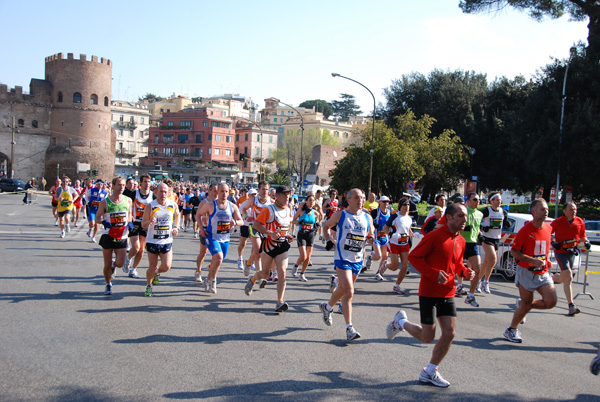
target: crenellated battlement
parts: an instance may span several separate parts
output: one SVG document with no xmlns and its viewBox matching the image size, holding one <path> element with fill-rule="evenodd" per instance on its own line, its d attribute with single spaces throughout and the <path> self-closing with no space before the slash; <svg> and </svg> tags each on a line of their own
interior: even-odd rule
<svg viewBox="0 0 600 402">
<path fill-rule="evenodd" d="M 100 62 L 98 56 L 91 55 L 91 60 L 88 60 L 86 54 L 80 54 L 79 59 L 75 59 L 74 54 L 68 52 L 66 60 L 63 53 L 58 53 L 53 55 L 52 55 L 45 58 L 45 64 L 52 63 L 58 61 L 65 60 L 74 61 L 89 62 L 96 63 L 105 64 L 110 67 L 112 61 L 103 57 L 100 58 Z"/>
<path fill-rule="evenodd" d="M 13 102 L 18 101 L 23 101 L 30 100 L 34 97 L 23 92 L 23 86 L 17 86 L 9 89 L 7 85 L 4 84 L 0 84 L 0 100 Z"/>
</svg>

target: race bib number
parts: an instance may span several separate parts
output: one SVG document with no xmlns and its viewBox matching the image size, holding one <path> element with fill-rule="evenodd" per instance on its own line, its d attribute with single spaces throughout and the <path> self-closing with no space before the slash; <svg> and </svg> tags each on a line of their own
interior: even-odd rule
<svg viewBox="0 0 600 402">
<path fill-rule="evenodd" d="M 303 231 L 312 231 L 313 227 L 313 225 L 311 224 L 305 224 L 301 225 L 300 229 Z"/>
<path fill-rule="evenodd" d="M 407 234 L 400 234 L 398 238 L 398 244 L 401 245 L 407 245 L 409 241 L 409 235 Z"/>
<path fill-rule="evenodd" d="M 489 228 L 496 229 L 503 227 L 502 226 L 503 219 L 498 219 L 490 218 Z"/>
<path fill-rule="evenodd" d="M 283 242 L 287 241 L 287 238 L 286 238 L 289 228 L 288 226 L 280 226 L 281 227 L 278 227 L 277 231 L 281 237 L 276 241 Z"/>
<path fill-rule="evenodd" d="M 71 204 L 72 203 L 68 200 L 61 200 L 60 203 L 61 206 L 64 207 L 69 207 Z"/>
<path fill-rule="evenodd" d="M 170 236 L 170 227 L 168 226 L 160 226 L 156 225 L 154 228 L 154 234 L 153 238 L 158 240 L 163 239 L 168 239 Z"/>
<path fill-rule="evenodd" d="M 230 221 L 218 221 L 217 224 L 217 234 L 226 234 L 230 232 Z"/>
<path fill-rule="evenodd" d="M 568 249 L 568 248 L 572 248 L 576 247 L 576 239 L 572 238 L 574 239 L 570 239 L 563 241 L 563 248 Z"/>
<path fill-rule="evenodd" d="M 381 232 L 377 232 L 377 236 L 378 238 L 382 238 L 388 236 L 385 233 Z"/>
<path fill-rule="evenodd" d="M 346 238 L 344 241 L 344 250 L 352 252 L 358 252 L 362 251 L 366 240 L 362 235 L 356 234 L 348 233 Z"/>
<path fill-rule="evenodd" d="M 125 226 L 127 222 L 126 223 L 127 213 L 124 211 L 120 211 L 122 212 L 117 212 L 111 213 L 110 218 L 110 222 L 112 227 L 121 227 Z"/>
</svg>

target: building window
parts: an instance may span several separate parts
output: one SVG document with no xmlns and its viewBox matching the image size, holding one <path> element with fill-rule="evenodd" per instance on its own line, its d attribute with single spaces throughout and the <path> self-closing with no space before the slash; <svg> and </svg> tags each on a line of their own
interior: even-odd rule
<svg viewBox="0 0 600 402">
<path fill-rule="evenodd" d="M 178 142 L 182 144 L 187 142 L 189 138 L 188 135 L 189 134 L 178 134 Z"/>
<path fill-rule="evenodd" d="M 200 159 L 203 155 L 203 149 L 201 148 L 196 148 L 195 151 L 195 152 L 194 156 L 196 157 L 200 157 Z"/>
<path fill-rule="evenodd" d="M 231 149 L 226 149 L 225 151 L 225 155 L 227 156 L 231 156 Z"/>
<path fill-rule="evenodd" d="M 141 117 L 140 119 L 140 123 L 143 124 L 144 124 L 144 117 Z"/>
<path fill-rule="evenodd" d="M 173 153 L 173 148 L 171 147 L 163 147 L 163 153 L 166 155 L 172 155 Z"/>
<path fill-rule="evenodd" d="M 109 102 L 108 97 L 104 97 L 104 106 L 109 106 Z"/>
<path fill-rule="evenodd" d="M 201 144 L 203 142 L 202 135 L 203 134 L 196 134 L 196 141 L 194 142 Z"/>
<path fill-rule="evenodd" d="M 119 120 L 120 122 L 124 122 L 124 115 L 120 115 Z"/>
<path fill-rule="evenodd" d="M 130 143 L 128 144 L 129 146 L 129 152 L 131 153 L 135 153 L 135 147 L 134 149 L 135 144 L 134 143 Z"/>
<path fill-rule="evenodd" d="M 34 128 L 38 128 L 38 122 L 37 120 L 33 120 L 32 123 L 32 127 Z"/>
<path fill-rule="evenodd" d="M 96 94 L 92 94 L 90 97 L 90 104 L 93 105 L 98 105 L 98 96 Z"/>
<path fill-rule="evenodd" d="M 236 142 L 239 141 L 239 134 L 236 134 Z"/>
<path fill-rule="evenodd" d="M 134 130 L 129 130 L 129 138 L 134 138 Z"/>
<path fill-rule="evenodd" d="M 24 120 L 22 119 L 18 119 L 18 122 L 17 123 L 19 127 L 24 127 Z"/>
<path fill-rule="evenodd" d="M 118 133 L 119 138 L 120 137 L 123 137 L 123 131 L 121 128 Z"/>
<path fill-rule="evenodd" d="M 73 103 L 82 103 L 82 97 L 81 93 L 77 92 L 76 91 L 73 95 Z"/>
<path fill-rule="evenodd" d="M 244 168 L 247 168 L 247 160 L 244 160 Z"/>
<path fill-rule="evenodd" d="M 155 143 L 158 143 L 159 141 L 159 134 L 156 134 L 155 137 Z"/>
<path fill-rule="evenodd" d="M 281 111 L 281 116 L 284 116 L 285 114 L 285 112 L 283 111 Z"/>
<path fill-rule="evenodd" d="M 57 102 L 62 103 L 63 101 L 63 94 L 62 92 L 58 92 L 57 97 Z"/>
<path fill-rule="evenodd" d="M 221 135 L 215 135 L 215 141 L 221 141 Z"/>
<path fill-rule="evenodd" d="M 135 123 L 135 119 L 134 116 L 130 116 L 130 123 Z"/>
<path fill-rule="evenodd" d="M 123 145 L 125 145 L 121 142 L 119 142 L 118 145 L 118 150 L 123 151 Z"/>
<path fill-rule="evenodd" d="M 346 138 L 348 138 L 348 133 L 346 132 L 343 133 L 344 138 L 348 139 Z"/>
<path fill-rule="evenodd" d="M 219 127 L 219 123 L 214 121 L 211 121 L 211 127 Z"/>
<path fill-rule="evenodd" d="M 208 152 L 208 155 L 211 155 L 211 149 L 209 146 L 208 150 L 207 154 Z"/>
<path fill-rule="evenodd" d="M 182 147 L 178 148 L 178 153 L 180 154 L 187 155 L 188 153 L 188 148 L 186 147 L 180 148 Z"/>
<path fill-rule="evenodd" d="M 260 134 L 257 134 L 257 142 L 260 142 L 261 141 L 260 136 Z"/>
<path fill-rule="evenodd" d="M 230 129 L 231 128 L 231 124 L 229 123 L 221 123 L 221 127 L 224 128 Z"/>
<path fill-rule="evenodd" d="M 180 121 L 180 126 L 183 127 L 191 127 L 191 121 Z"/>
<path fill-rule="evenodd" d="M 167 124 L 168 127 L 173 127 L 174 125 L 173 121 L 168 121 Z"/>
<path fill-rule="evenodd" d="M 245 141 L 248 141 L 248 135 L 246 132 L 245 137 Z"/>
<path fill-rule="evenodd" d="M 208 122 L 209 121 L 205 120 L 203 122 L 203 127 L 208 127 Z"/>
<path fill-rule="evenodd" d="M 255 153 L 256 157 L 261 157 L 260 151 L 260 147 L 256 147 L 255 151 L 256 151 Z"/>
<path fill-rule="evenodd" d="M 212 141 L 212 134 L 208 134 L 208 141 Z"/>
<path fill-rule="evenodd" d="M 230 136 L 226 136 L 226 141 L 227 143 L 231 143 L 232 141 L 232 137 Z"/>
<path fill-rule="evenodd" d="M 164 142 L 168 144 L 173 142 L 173 134 L 164 134 L 163 137 Z"/>
<path fill-rule="evenodd" d="M 140 131 L 139 133 L 139 137 L 140 139 L 144 138 L 144 132 Z"/>
<path fill-rule="evenodd" d="M 235 154 L 237 155 L 239 153 L 239 149 L 237 146 L 235 149 Z"/>
<path fill-rule="evenodd" d="M 248 155 L 248 147 L 245 147 L 244 150 L 244 154 L 247 155 Z"/>
<path fill-rule="evenodd" d="M 269 136 L 269 143 L 273 143 L 273 137 L 275 136 Z"/>
<path fill-rule="evenodd" d="M 216 155 L 220 155 L 222 153 L 220 152 L 221 150 L 217 148 L 214 150 L 214 154 Z"/>
</svg>

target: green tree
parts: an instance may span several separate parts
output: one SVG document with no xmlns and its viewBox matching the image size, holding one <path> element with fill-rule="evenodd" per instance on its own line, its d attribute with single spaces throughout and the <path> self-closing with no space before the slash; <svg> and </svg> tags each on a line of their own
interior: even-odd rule
<svg viewBox="0 0 600 402">
<path fill-rule="evenodd" d="M 299 130 L 288 130 L 284 135 L 283 142 L 283 146 L 276 149 L 273 154 L 277 166 L 280 171 L 288 171 L 290 176 L 295 173 L 300 177 L 304 178 L 306 173 L 310 167 L 310 163 L 312 159 L 312 150 L 317 145 L 324 145 L 339 146 L 338 140 L 327 130 L 322 131 L 315 129 L 309 129 L 304 132 L 304 142 L 301 141 L 302 135 Z"/>
<path fill-rule="evenodd" d="M 139 97 L 138 100 L 141 101 L 147 100 L 148 101 L 151 103 L 153 102 L 160 101 L 164 100 L 166 98 L 161 97 L 151 93 L 146 93 L 143 97 Z"/>
<path fill-rule="evenodd" d="M 290 186 L 291 182 L 289 177 L 288 177 L 283 174 L 278 173 L 274 173 L 274 174 L 267 175 L 266 179 L 269 183 L 274 184 Z"/>
<path fill-rule="evenodd" d="M 348 121 L 350 116 L 356 116 L 362 113 L 359 106 L 355 102 L 355 97 L 352 95 L 344 93 L 340 94 L 341 101 L 335 100 L 332 101 L 333 115 L 337 116 L 343 121 Z"/>
<path fill-rule="evenodd" d="M 474 13 L 487 12 L 494 9 L 500 10 L 507 6 L 511 6 L 519 10 L 527 10 L 533 19 L 540 21 L 545 17 L 556 19 L 568 14 L 572 20 L 579 21 L 588 20 L 588 57 L 596 61 L 600 60 L 600 3 L 596 0 L 460 0 L 459 7 L 466 13 Z"/>
<path fill-rule="evenodd" d="M 328 102 L 320 99 L 314 100 L 308 100 L 303 102 L 299 104 L 299 107 L 307 108 L 309 109 L 315 106 L 315 111 L 320 112 L 327 118 L 333 114 L 333 109 L 332 104 Z"/>
</svg>

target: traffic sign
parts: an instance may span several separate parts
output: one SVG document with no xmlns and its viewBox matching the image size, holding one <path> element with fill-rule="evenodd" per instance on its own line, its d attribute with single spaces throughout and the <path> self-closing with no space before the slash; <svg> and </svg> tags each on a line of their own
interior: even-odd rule
<svg viewBox="0 0 600 402">
<path fill-rule="evenodd" d="M 304 180 L 303 182 L 303 186 L 308 186 L 309 182 L 308 180 Z"/>
<path fill-rule="evenodd" d="M 413 181 L 409 181 L 407 184 L 407 189 L 412 190 L 416 189 L 415 188 L 415 182 Z"/>
</svg>

